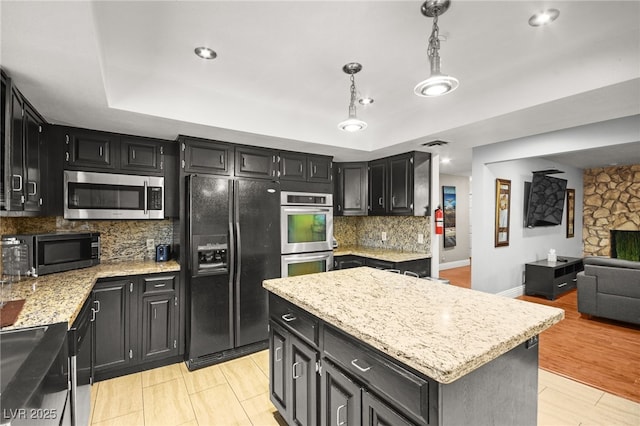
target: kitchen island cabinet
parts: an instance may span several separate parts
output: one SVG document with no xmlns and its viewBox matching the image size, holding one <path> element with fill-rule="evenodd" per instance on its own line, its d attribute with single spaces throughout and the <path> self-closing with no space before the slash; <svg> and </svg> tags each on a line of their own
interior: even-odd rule
<svg viewBox="0 0 640 426">
<path fill-rule="evenodd" d="M 562 319 L 564 312 L 560 309 L 441 284 L 435 281 L 409 277 L 365 267 L 263 281 L 263 285 L 270 293 L 270 334 L 279 329 L 302 340 L 315 355 L 318 363 L 305 367 L 295 366 L 286 344 L 275 354 L 273 340 L 270 350 L 270 363 L 279 359 L 291 363 L 282 368 L 286 407 L 275 405 L 290 424 L 294 424 L 292 407 L 298 394 L 288 395 L 300 376 L 318 375 L 319 405 L 314 423 L 380 424 L 456 425 L 465 424 L 505 424 L 536 425 L 537 411 L 538 334 Z M 309 335 L 317 336 L 317 340 L 308 340 Z M 275 402 L 271 387 L 271 399 Z"/>
</svg>

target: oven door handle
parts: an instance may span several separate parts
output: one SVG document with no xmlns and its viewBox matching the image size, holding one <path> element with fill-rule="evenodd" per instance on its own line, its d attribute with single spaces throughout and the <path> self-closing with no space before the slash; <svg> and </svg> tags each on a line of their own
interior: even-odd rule
<svg viewBox="0 0 640 426">
<path fill-rule="evenodd" d="M 333 208 L 327 207 L 305 207 L 307 208 L 301 207 L 297 208 L 293 207 L 283 207 L 283 211 L 285 212 L 300 213 L 306 213 L 327 212 L 331 212 Z"/>
<path fill-rule="evenodd" d="M 328 259 L 329 255 L 327 254 L 302 255 L 296 254 L 289 258 L 288 257 L 287 259 L 285 255 L 285 260 L 292 262 L 298 263 L 299 262 L 303 262 L 315 260 L 321 260 Z"/>
</svg>

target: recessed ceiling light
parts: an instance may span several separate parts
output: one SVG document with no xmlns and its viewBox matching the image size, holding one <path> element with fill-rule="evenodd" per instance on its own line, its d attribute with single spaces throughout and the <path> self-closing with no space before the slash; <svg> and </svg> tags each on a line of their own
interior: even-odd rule
<svg viewBox="0 0 640 426">
<path fill-rule="evenodd" d="M 217 53 L 213 50 L 207 47 L 196 47 L 194 51 L 196 55 L 203 59 L 213 59 L 217 57 Z"/>
<path fill-rule="evenodd" d="M 449 164 L 451 161 L 451 159 L 447 157 L 442 157 L 444 158 L 441 158 L 440 162 L 443 164 Z"/>
<path fill-rule="evenodd" d="M 546 25 L 552 22 L 557 19 L 560 13 L 558 9 L 548 9 L 543 11 L 542 11 L 533 15 L 529 18 L 529 25 L 536 27 Z"/>
<path fill-rule="evenodd" d="M 362 105 L 368 105 L 373 103 L 374 101 L 374 99 L 369 97 L 362 97 L 364 98 L 360 98 L 358 102 Z"/>
</svg>

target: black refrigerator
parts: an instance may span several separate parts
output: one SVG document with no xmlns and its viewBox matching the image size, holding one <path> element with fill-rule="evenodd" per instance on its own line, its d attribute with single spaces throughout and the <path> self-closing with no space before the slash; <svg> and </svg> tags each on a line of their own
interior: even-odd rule
<svg viewBox="0 0 640 426">
<path fill-rule="evenodd" d="M 279 183 L 266 180 L 250 179 L 232 179 L 200 175 L 186 176 L 187 195 L 188 281 L 188 288 L 190 299 L 190 320 L 188 324 L 188 357 L 187 366 L 192 370 L 259 350 L 268 347 L 268 316 L 267 293 L 262 287 L 262 280 L 280 277 L 280 192 Z"/>
</svg>

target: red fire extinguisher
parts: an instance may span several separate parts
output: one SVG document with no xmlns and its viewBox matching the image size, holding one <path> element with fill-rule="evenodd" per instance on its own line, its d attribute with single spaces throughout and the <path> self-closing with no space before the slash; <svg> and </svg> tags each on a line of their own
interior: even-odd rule
<svg viewBox="0 0 640 426">
<path fill-rule="evenodd" d="M 435 233 L 438 235 L 442 235 L 444 231 L 444 219 L 443 210 L 442 210 L 439 205 L 434 212 L 435 220 Z"/>
</svg>

